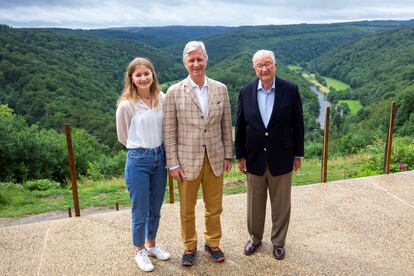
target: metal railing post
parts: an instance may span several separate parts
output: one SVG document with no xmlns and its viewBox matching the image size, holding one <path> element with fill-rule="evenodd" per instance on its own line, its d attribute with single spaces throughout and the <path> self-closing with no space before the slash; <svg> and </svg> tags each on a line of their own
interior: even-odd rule
<svg viewBox="0 0 414 276">
<path fill-rule="evenodd" d="M 393 101 L 391 104 L 391 111 L 390 115 L 388 128 L 388 132 L 385 150 L 384 163 L 384 174 L 389 174 L 390 170 L 391 153 L 392 149 L 392 142 L 393 136 L 394 122 L 396 111 L 396 103 Z"/>
<path fill-rule="evenodd" d="M 71 130 L 70 125 L 66 123 L 65 126 L 66 137 L 67 143 L 68 155 L 68 159 L 70 168 L 70 172 L 72 187 L 72 192 L 75 211 L 75 215 L 76 217 L 80 217 L 80 212 L 79 203 L 78 192 L 76 174 L 74 158 L 72 143 L 71 134 Z"/>
<path fill-rule="evenodd" d="M 330 112 L 330 108 L 329 105 L 326 109 L 326 110 L 324 133 L 323 151 L 322 156 L 321 175 L 321 182 L 327 182 L 327 166 L 328 152 L 329 132 L 329 124 Z"/>
</svg>

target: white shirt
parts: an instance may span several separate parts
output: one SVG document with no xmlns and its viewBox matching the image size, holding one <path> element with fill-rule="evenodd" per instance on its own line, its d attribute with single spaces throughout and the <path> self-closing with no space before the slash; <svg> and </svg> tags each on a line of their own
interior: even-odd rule
<svg viewBox="0 0 414 276">
<path fill-rule="evenodd" d="M 140 148 L 155 148 L 159 146 L 163 143 L 162 123 L 163 115 L 163 105 L 165 94 L 160 91 L 160 100 L 157 108 L 150 108 L 141 100 L 134 102 L 126 100 L 120 102 L 116 112 L 116 119 L 117 133 L 119 142 L 126 146 L 127 149 Z"/>
<path fill-rule="evenodd" d="M 188 77 L 192 86 L 192 88 L 195 94 L 196 94 L 200 104 L 204 117 L 205 118 L 207 119 L 208 113 L 208 92 L 207 77 L 205 77 L 203 85 L 201 88 L 189 77 Z"/>
<path fill-rule="evenodd" d="M 257 97 L 259 109 L 264 125 L 267 127 L 270 120 L 271 114 L 272 114 L 275 97 L 275 79 L 273 82 L 272 86 L 270 90 L 265 90 L 262 84 L 262 80 L 259 80 L 258 84 L 257 93 Z"/>
</svg>

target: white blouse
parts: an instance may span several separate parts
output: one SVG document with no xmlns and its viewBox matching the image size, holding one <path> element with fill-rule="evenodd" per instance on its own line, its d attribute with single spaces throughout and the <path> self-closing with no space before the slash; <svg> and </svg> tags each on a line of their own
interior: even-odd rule
<svg viewBox="0 0 414 276">
<path fill-rule="evenodd" d="M 116 113 L 116 124 L 118 139 L 120 143 L 124 145 L 127 149 L 140 148 L 154 148 L 160 146 L 163 142 L 162 124 L 163 114 L 163 107 L 165 95 L 164 93 L 160 92 L 160 98 L 158 107 L 149 108 L 141 99 L 135 102 L 124 100 L 119 103 Z"/>
</svg>

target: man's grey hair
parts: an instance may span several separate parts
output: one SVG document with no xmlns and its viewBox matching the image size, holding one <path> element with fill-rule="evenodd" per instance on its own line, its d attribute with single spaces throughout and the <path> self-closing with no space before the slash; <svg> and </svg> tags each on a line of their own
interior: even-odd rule
<svg viewBox="0 0 414 276">
<path fill-rule="evenodd" d="M 208 58 L 208 57 L 204 43 L 201 41 L 189 41 L 185 46 L 183 52 L 183 61 L 184 63 L 189 53 L 198 50 L 202 50 L 203 54 L 204 57 L 207 62 Z"/>
<path fill-rule="evenodd" d="M 259 56 L 266 55 L 270 55 L 272 58 L 274 62 L 275 63 L 276 63 L 276 59 L 273 51 L 267 50 L 258 50 L 253 56 L 252 60 L 253 66 L 255 65 L 255 61 Z"/>
</svg>

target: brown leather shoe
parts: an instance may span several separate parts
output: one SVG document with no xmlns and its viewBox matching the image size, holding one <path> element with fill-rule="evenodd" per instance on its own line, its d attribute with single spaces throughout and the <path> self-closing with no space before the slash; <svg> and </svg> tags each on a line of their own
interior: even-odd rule
<svg viewBox="0 0 414 276">
<path fill-rule="evenodd" d="M 250 255 L 254 253 L 261 244 L 261 242 L 255 245 L 250 239 L 246 244 L 244 248 L 244 254 L 246 255 Z"/>
<path fill-rule="evenodd" d="M 273 254 L 274 258 L 280 260 L 284 259 L 285 255 L 285 251 L 284 246 L 274 246 L 273 249 Z"/>
</svg>

